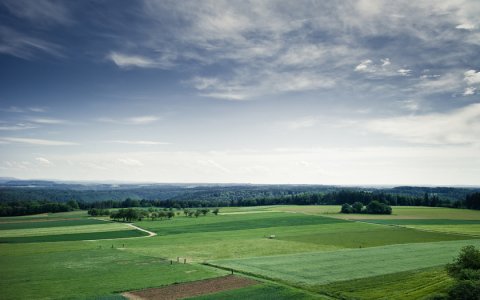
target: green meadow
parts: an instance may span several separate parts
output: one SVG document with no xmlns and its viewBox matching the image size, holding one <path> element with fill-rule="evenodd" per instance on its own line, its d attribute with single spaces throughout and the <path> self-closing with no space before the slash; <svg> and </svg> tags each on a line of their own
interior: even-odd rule
<svg viewBox="0 0 480 300">
<path fill-rule="evenodd" d="M 352 299 L 379 299 L 388 294 L 390 299 L 420 299 L 434 293 L 443 291 L 451 283 L 443 268 L 446 263 L 451 262 L 463 245 L 480 245 L 480 239 L 465 232 L 476 231 L 480 223 L 480 212 L 470 210 L 394 207 L 394 216 L 371 216 L 350 220 L 339 214 L 339 206 L 262 206 L 264 207 L 222 208 L 219 215 L 188 217 L 181 214 L 169 220 L 143 220 L 134 224 L 157 235 L 151 236 L 126 224 L 89 218 L 83 211 L 36 216 L 0 218 L 0 263 L 3 272 L 0 281 L 3 299 L 89 299 L 93 298 L 116 299 L 122 292 L 222 276 L 234 270 L 238 274 L 256 279 L 260 284 L 238 289 L 200 296 L 192 299 Z M 417 226 L 443 226 L 444 230 L 429 230 Z M 452 226 L 462 227 L 461 232 L 451 232 L 445 229 Z M 451 212 L 451 218 L 446 218 L 447 212 Z"/>
</svg>

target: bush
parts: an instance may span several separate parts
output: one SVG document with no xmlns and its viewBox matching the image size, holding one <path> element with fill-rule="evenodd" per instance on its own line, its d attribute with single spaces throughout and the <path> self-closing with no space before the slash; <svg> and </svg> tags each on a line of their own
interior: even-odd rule
<svg viewBox="0 0 480 300">
<path fill-rule="evenodd" d="M 447 265 L 446 268 L 448 274 L 456 280 L 456 282 L 450 289 L 448 293 L 448 299 L 478 300 L 480 300 L 480 250 L 476 249 L 473 245 L 469 245 L 462 248 L 458 256 L 453 263 Z"/>
<path fill-rule="evenodd" d="M 353 209 L 352 206 L 347 203 L 346 203 L 342 205 L 341 209 L 341 213 L 345 213 L 350 214 L 348 213 L 353 213 Z"/>
<path fill-rule="evenodd" d="M 448 293 L 449 299 L 462 300 L 480 300 L 480 282 L 471 280 L 460 280 L 455 283 L 450 289 Z"/>
</svg>

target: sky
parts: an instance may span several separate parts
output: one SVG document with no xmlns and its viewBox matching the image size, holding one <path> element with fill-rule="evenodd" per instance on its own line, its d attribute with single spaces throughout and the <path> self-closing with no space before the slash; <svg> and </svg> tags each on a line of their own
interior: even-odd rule
<svg viewBox="0 0 480 300">
<path fill-rule="evenodd" d="M 480 185 L 480 8 L 479 0 L 365 1 L 157 1 L 100 0 L 96 1 L 0 0 L 0 176 L 28 179 L 159 182 L 334 184 L 339 185 Z"/>
</svg>

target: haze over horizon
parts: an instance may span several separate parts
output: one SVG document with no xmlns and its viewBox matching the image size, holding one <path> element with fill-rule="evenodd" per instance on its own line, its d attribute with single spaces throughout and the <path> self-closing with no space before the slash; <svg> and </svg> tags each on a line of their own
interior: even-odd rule
<svg viewBox="0 0 480 300">
<path fill-rule="evenodd" d="M 475 0 L 411 1 L 178 1 L 108 1 L 0 0 L 0 176 L 28 179 L 49 179 L 97 181 L 249 183 L 368 185 L 480 185 L 480 2 Z"/>
</svg>

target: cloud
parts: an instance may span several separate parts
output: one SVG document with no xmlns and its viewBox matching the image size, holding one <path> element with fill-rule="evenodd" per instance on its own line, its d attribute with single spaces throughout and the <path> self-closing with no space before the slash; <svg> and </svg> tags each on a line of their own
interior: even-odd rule
<svg viewBox="0 0 480 300">
<path fill-rule="evenodd" d="M 304 118 L 292 121 L 286 123 L 288 128 L 293 130 L 297 129 L 308 128 L 315 126 L 318 122 L 318 119 L 314 117 L 310 116 Z"/>
<path fill-rule="evenodd" d="M 47 0 L 38 0 L 34 1 L 22 0 L 5 0 L 1 2 L 11 13 L 20 18 L 28 20 L 34 23 L 47 24 L 55 23 L 64 25 L 72 23 L 72 17 L 68 9 L 63 2 Z"/>
<path fill-rule="evenodd" d="M 63 49 L 59 45 L 26 35 L 5 26 L 0 26 L 0 53 L 11 55 L 22 59 L 31 60 L 38 54 L 46 54 L 58 57 L 62 57 L 63 55 L 61 51 Z"/>
<path fill-rule="evenodd" d="M 7 125 L 0 123 L 0 130 L 9 131 L 23 130 L 34 129 L 38 127 L 33 125 L 32 124 L 24 123 L 19 123 L 12 125 Z"/>
<path fill-rule="evenodd" d="M 476 84 L 480 84 L 480 71 L 476 72 L 475 70 L 469 70 L 464 73 L 464 80 L 467 84 L 472 85 Z"/>
<path fill-rule="evenodd" d="M 64 141 L 51 140 L 41 139 L 26 138 L 12 137 L 2 137 L 0 140 L 6 141 L 9 142 L 26 144 L 44 146 L 65 146 L 78 145 L 77 143 Z"/>
<path fill-rule="evenodd" d="M 388 135 L 394 138 L 413 143 L 444 145 L 467 144 L 479 143 L 478 137 L 480 136 L 480 104 L 473 104 L 447 113 L 434 113 L 416 116 L 406 116 L 372 120 L 367 123 L 366 128 L 371 131 Z"/>
<path fill-rule="evenodd" d="M 474 95 L 477 89 L 474 87 L 466 87 L 463 93 L 464 96 L 467 96 Z"/>
<path fill-rule="evenodd" d="M 29 112 L 42 113 L 47 111 L 47 109 L 43 107 L 23 107 L 11 106 L 7 108 L 0 108 L 0 112 L 1 111 L 12 113 L 22 113 Z"/>
<path fill-rule="evenodd" d="M 473 24 L 469 23 L 463 23 L 465 24 L 460 24 L 455 27 L 456 29 L 471 30 L 475 29 L 477 27 Z"/>
<path fill-rule="evenodd" d="M 165 142 L 154 141 L 138 140 L 113 140 L 109 142 L 122 144 L 141 145 L 168 145 L 171 143 Z"/>
<path fill-rule="evenodd" d="M 408 110 L 412 111 L 416 111 L 420 109 L 420 103 L 419 105 L 418 101 L 411 99 L 408 100 L 400 101 L 403 107 L 407 109 Z"/>
<path fill-rule="evenodd" d="M 98 118 L 97 121 L 107 123 L 119 124 L 130 125 L 144 125 L 148 124 L 153 123 L 161 119 L 161 118 L 156 116 L 150 115 L 147 115 L 143 116 L 139 116 L 131 117 L 120 119 L 115 119 L 106 117 Z"/>
<path fill-rule="evenodd" d="M 123 164 L 129 166 L 136 167 L 140 167 L 145 165 L 140 161 L 135 159 L 129 158 L 119 158 L 118 161 Z"/>
<path fill-rule="evenodd" d="M 52 162 L 47 159 L 43 157 L 39 157 L 35 158 L 35 160 L 44 165 L 52 165 Z"/>
<path fill-rule="evenodd" d="M 355 67 L 355 71 L 360 72 L 374 72 L 376 71 L 372 68 L 373 64 L 372 60 L 368 59 L 363 61 Z"/>
<path fill-rule="evenodd" d="M 410 76 L 411 70 L 409 69 L 401 69 L 397 70 L 397 72 L 398 73 L 402 76 Z"/>
<path fill-rule="evenodd" d="M 143 68 L 152 68 L 156 66 L 156 63 L 152 60 L 146 57 L 131 55 L 127 55 L 114 52 L 113 52 L 108 55 L 108 58 L 114 62 L 118 67 L 123 68 L 130 68 L 134 67 Z"/>
<path fill-rule="evenodd" d="M 33 118 L 29 120 L 34 123 L 45 124 L 51 125 L 56 124 L 63 124 L 67 123 L 67 121 L 59 119 L 45 118 Z"/>
</svg>

